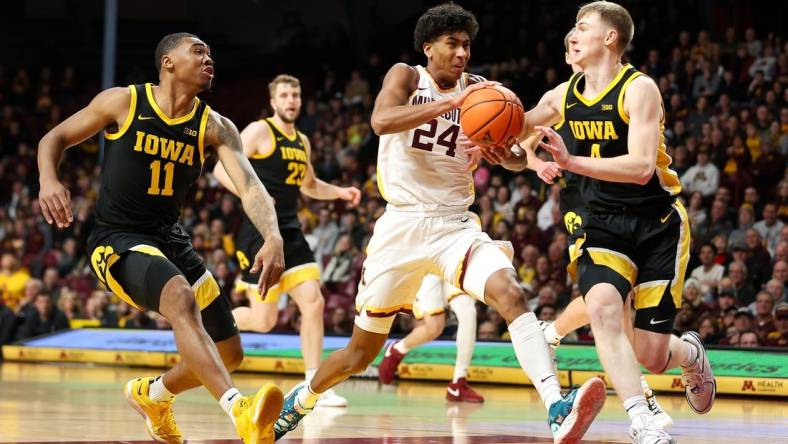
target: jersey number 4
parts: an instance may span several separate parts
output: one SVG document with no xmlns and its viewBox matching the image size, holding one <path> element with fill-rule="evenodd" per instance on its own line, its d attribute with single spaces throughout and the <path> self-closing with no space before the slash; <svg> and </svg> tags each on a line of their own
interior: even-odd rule
<svg viewBox="0 0 788 444">
<path fill-rule="evenodd" d="M 427 130 L 419 128 L 414 131 L 413 140 L 410 146 L 427 151 L 432 151 L 435 144 L 443 146 L 448 148 L 446 155 L 454 158 L 456 147 L 456 142 L 460 129 L 459 125 L 451 125 L 433 141 L 437 131 L 438 123 L 437 119 L 432 119 L 427 123 L 431 126 Z M 426 138 L 426 141 L 422 141 L 422 138 Z"/>
<path fill-rule="evenodd" d="M 292 172 L 288 177 L 285 182 L 286 184 L 293 185 L 301 186 L 303 179 L 305 175 L 306 168 L 306 164 L 302 163 L 294 162 L 290 162 L 288 165 L 288 170 Z"/>
<path fill-rule="evenodd" d="M 149 195 L 173 196 L 174 191 L 173 189 L 174 163 L 170 162 L 165 163 L 163 168 L 164 172 L 164 188 L 160 188 L 161 164 L 161 160 L 156 160 L 150 163 L 151 177 L 150 185 L 147 191 Z"/>
</svg>

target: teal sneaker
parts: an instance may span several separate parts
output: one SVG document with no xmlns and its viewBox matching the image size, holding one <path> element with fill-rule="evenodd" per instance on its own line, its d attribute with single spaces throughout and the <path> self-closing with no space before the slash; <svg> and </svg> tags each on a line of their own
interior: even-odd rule
<svg viewBox="0 0 788 444">
<path fill-rule="evenodd" d="M 302 382 L 294 387 L 285 397 L 282 409 L 277 420 L 274 425 L 275 440 L 279 440 L 287 433 L 297 428 L 299 423 L 308 413 L 312 411 L 312 408 L 308 409 L 301 407 L 298 403 L 298 392 L 303 389 L 307 389 L 307 382 Z"/>
<path fill-rule="evenodd" d="M 553 434 L 555 444 L 578 443 L 603 407 L 606 397 L 606 387 L 602 379 L 595 377 L 587 381 L 582 386 L 573 388 L 560 400 L 552 404 L 549 409 L 548 424 Z"/>
</svg>

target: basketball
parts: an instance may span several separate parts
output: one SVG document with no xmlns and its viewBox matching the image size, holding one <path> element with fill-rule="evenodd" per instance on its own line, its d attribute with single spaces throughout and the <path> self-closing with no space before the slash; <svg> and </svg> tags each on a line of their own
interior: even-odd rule
<svg viewBox="0 0 788 444">
<path fill-rule="evenodd" d="M 470 93 L 463 103 L 461 109 L 460 123 L 463 131 L 473 143 L 484 148 L 506 144 L 508 140 L 519 135 L 524 123 L 524 112 L 522 104 L 518 97 L 510 90 L 500 85 L 479 89 Z"/>
</svg>

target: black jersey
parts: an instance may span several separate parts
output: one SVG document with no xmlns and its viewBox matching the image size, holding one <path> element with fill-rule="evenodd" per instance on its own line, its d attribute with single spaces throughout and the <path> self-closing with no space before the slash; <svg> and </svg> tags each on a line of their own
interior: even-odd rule
<svg viewBox="0 0 788 444">
<path fill-rule="evenodd" d="M 296 130 L 294 134 L 288 135 L 269 118 L 263 120 L 270 132 L 272 148 L 268 154 L 255 154 L 249 160 L 255 172 L 275 201 L 275 208 L 280 228 L 300 227 L 297 217 L 298 203 L 301 185 L 306 172 L 308 159 L 303 135 Z M 244 225 L 252 227 L 251 221 L 245 216 Z"/>
<path fill-rule="evenodd" d="M 177 118 L 169 118 L 158 106 L 153 97 L 151 84 L 129 86 L 131 100 L 128 117 L 116 133 L 105 133 L 106 141 L 102 165 L 101 184 L 97 204 L 97 223 L 106 226 L 150 232 L 157 232 L 168 229 L 177 222 L 188 191 L 201 172 L 205 156 L 203 140 L 210 108 L 196 97 L 193 108 L 187 115 Z"/>
<path fill-rule="evenodd" d="M 564 123 L 572 134 L 572 149 L 576 155 L 603 158 L 617 157 L 628 153 L 629 116 L 625 115 L 623 102 L 626 89 L 633 80 L 642 74 L 630 65 L 625 65 L 614 79 L 596 98 L 588 99 L 580 94 L 584 80 L 583 72 L 576 74 L 570 80 L 564 102 Z M 666 153 L 664 141 L 664 115 L 660 125 L 660 133 L 655 172 L 645 185 L 612 182 L 584 177 L 578 182 L 581 198 L 589 210 L 601 212 L 619 212 L 623 211 L 648 212 L 653 209 L 658 213 L 671 204 L 681 189 L 677 174 L 668 168 L 672 160 Z"/>
<path fill-rule="evenodd" d="M 584 178 L 567 170 L 562 170 L 562 177 L 558 180 L 561 187 L 561 191 L 559 195 L 559 203 L 562 214 L 566 214 L 569 211 L 575 211 L 582 206 L 582 200 L 580 197 L 579 182 Z M 577 155 L 575 148 L 574 138 L 569 126 L 565 122 L 564 115 L 566 102 L 565 98 L 562 103 L 562 119 L 558 124 L 554 125 L 554 129 L 562 138 L 570 155 Z M 574 78 L 578 76 L 577 72 L 569 80 L 570 85 Z"/>
</svg>

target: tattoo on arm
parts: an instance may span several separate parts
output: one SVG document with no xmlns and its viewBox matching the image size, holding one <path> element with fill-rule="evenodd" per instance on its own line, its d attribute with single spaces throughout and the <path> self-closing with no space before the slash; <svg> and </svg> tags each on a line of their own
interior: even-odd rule
<svg viewBox="0 0 788 444">
<path fill-rule="evenodd" d="M 228 154 L 221 159 L 229 176 L 235 185 L 241 199 L 244 210 L 260 233 L 267 239 L 272 235 L 279 235 L 278 222 L 273 200 L 256 174 L 244 154 L 240 135 L 235 125 L 228 119 L 213 112 L 207 124 L 206 133 L 215 135 L 218 150 L 229 150 Z"/>
</svg>

